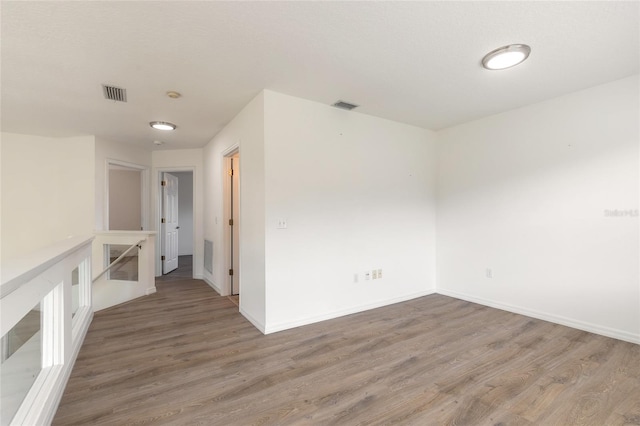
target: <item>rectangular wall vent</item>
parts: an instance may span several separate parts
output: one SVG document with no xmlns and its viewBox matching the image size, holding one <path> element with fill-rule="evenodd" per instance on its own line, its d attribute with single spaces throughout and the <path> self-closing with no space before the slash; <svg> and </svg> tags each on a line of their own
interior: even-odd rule
<svg viewBox="0 0 640 426">
<path fill-rule="evenodd" d="M 121 88 L 113 86 L 103 84 L 102 86 L 105 99 L 122 102 L 127 102 L 126 89 Z"/>
<path fill-rule="evenodd" d="M 340 100 L 336 102 L 331 106 L 347 110 L 351 110 L 359 106 L 357 105 Z"/>
<path fill-rule="evenodd" d="M 212 274 L 213 272 L 212 263 L 213 265 L 213 245 L 212 241 L 208 240 L 204 240 L 204 266 L 205 270 Z"/>
</svg>

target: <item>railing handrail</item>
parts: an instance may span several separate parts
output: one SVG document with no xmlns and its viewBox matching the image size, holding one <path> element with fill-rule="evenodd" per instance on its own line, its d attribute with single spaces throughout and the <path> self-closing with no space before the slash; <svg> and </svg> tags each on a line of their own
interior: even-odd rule
<svg viewBox="0 0 640 426">
<path fill-rule="evenodd" d="M 158 231 L 142 230 L 98 230 L 93 232 L 97 236 L 119 236 L 140 235 L 156 235 Z"/>
<path fill-rule="evenodd" d="M 108 271 L 116 264 L 120 261 L 135 247 L 141 248 L 140 244 L 146 241 L 146 239 L 142 239 L 137 242 L 133 244 L 126 250 L 117 258 L 112 262 L 101 272 L 92 279 L 92 282 L 95 282 L 103 275 Z"/>
<path fill-rule="evenodd" d="M 131 266 L 138 271 L 134 277 L 127 273 L 127 278 L 121 279 L 112 279 L 114 274 L 110 277 L 103 276 L 92 284 L 93 306 L 95 312 L 136 298 L 155 293 L 155 264 L 156 260 L 155 251 L 155 238 L 157 234 L 155 231 L 97 231 L 92 246 L 92 271 L 101 271 L 112 260 L 109 252 L 112 245 L 122 246 L 123 250 L 127 247 L 136 244 L 141 240 L 145 240 L 138 252 L 138 259 Z M 134 270 L 127 271 L 135 274 Z"/>
<path fill-rule="evenodd" d="M 19 288 L 73 252 L 92 242 L 95 236 L 79 236 L 66 239 L 52 245 L 35 251 L 27 255 L 17 257 L 3 262 L 1 274 L 0 294 L 0 298 L 2 298 Z"/>
</svg>

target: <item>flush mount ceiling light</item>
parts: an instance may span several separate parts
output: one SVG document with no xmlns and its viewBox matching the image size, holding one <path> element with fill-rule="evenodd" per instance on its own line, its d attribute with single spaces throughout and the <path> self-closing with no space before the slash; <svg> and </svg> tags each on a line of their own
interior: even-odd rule
<svg viewBox="0 0 640 426">
<path fill-rule="evenodd" d="M 152 128 L 159 130 L 164 130 L 166 131 L 175 130 L 177 126 L 174 124 L 169 122 L 157 121 L 153 121 L 149 123 Z"/>
<path fill-rule="evenodd" d="M 512 67 L 526 60 L 530 53 L 531 49 L 528 45 L 522 44 L 513 44 L 498 48 L 485 55 L 482 61 L 483 67 L 490 70 L 500 70 Z"/>
</svg>

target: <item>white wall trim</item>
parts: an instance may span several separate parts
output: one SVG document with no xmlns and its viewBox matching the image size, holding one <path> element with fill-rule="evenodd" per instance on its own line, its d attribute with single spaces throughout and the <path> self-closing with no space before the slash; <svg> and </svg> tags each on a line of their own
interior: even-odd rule
<svg viewBox="0 0 640 426">
<path fill-rule="evenodd" d="M 223 187 L 222 195 L 223 217 L 223 223 L 226 223 L 227 218 L 231 217 L 230 195 L 231 177 L 227 172 L 230 168 L 231 164 L 231 158 L 240 152 L 238 143 L 235 143 L 223 151 L 221 155 L 221 167 L 222 175 L 221 179 Z M 231 235 L 231 231 L 228 226 L 223 226 L 223 254 L 224 264 L 233 269 L 231 259 L 231 250 L 230 245 Z M 232 277 L 228 276 L 224 284 L 224 295 L 232 295 L 232 290 L 231 285 Z M 241 279 L 242 275 L 239 269 L 238 285 L 241 293 L 242 285 Z M 242 190 L 240 190 L 239 210 L 242 211 Z M 240 245 L 239 254 L 241 259 L 242 244 Z M 239 231 L 238 235 L 240 235 L 240 224 L 237 224 Z M 241 171 L 237 177 L 240 180 Z"/>
<path fill-rule="evenodd" d="M 272 325 L 268 325 L 263 333 L 268 334 L 319 322 L 369 310 L 402 302 L 430 295 L 436 293 L 435 289 L 430 289 L 430 290 L 414 293 L 391 299 L 384 300 L 351 308 L 331 312 L 317 316 L 305 318 L 294 321 L 281 323 Z"/>
<path fill-rule="evenodd" d="M 230 146 L 222 152 L 222 157 L 230 157 L 234 155 L 235 153 L 239 152 L 239 145 L 240 144 L 236 143 Z"/>
<path fill-rule="evenodd" d="M 140 171 L 141 175 L 141 225 L 144 230 L 149 230 L 149 180 L 149 167 L 147 166 L 137 164 L 110 158 L 105 159 L 105 188 L 103 208 L 103 230 L 109 230 L 109 199 L 110 195 L 109 190 L 110 170 L 110 166 L 114 165 Z"/>
<path fill-rule="evenodd" d="M 240 307 L 239 311 L 241 315 L 242 315 L 263 334 L 268 334 L 265 329 L 265 325 L 260 322 L 252 316 L 245 310 L 241 308 Z"/>
<path fill-rule="evenodd" d="M 12 419 L 12 424 L 16 423 L 25 424 L 51 424 L 56 413 L 61 399 L 63 395 L 74 365 L 85 338 L 94 314 L 89 307 L 85 312 L 80 313 L 79 324 L 73 330 L 78 332 L 77 337 L 72 343 L 71 353 L 67 362 L 48 367 L 48 372 L 38 377 L 32 388 L 36 388 L 38 382 L 42 384 L 37 394 L 32 394 L 30 391 L 23 404 L 30 408 L 23 418 L 18 417 L 22 409 L 16 414 L 16 418 Z"/>
<path fill-rule="evenodd" d="M 192 200 L 193 232 L 192 240 L 193 244 L 192 268 L 195 272 L 196 252 L 197 237 L 196 232 L 196 211 L 195 207 L 197 194 L 196 170 L 196 166 L 186 166 L 184 167 L 154 167 L 155 177 L 157 178 L 155 191 L 157 195 L 156 200 L 156 209 L 155 226 L 158 231 L 159 238 L 156 239 L 156 246 L 155 277 L 162 276 L 162 261 L 159 259 L 162 254 L 162 247 L 163 239 L 161 223 L 162 213 L 162 204 L 163 200 L 162 189 L 160 182 L 162 181 L 162 174 L 165 172 L 169 173 L 174 172 L 192 172 L 192 190 L 193 196 Z"/>
<path fill-rule="evenodd" d="M 221 289 L 207 277 L 205 276 L 201 277 L 203 278 L 198 278 L 201 279 L 204 281 L 220 295 L 222 296 Z"/>
<path fill-rule="evenodd" d="M 487 299 L 477 297 L 464 293 L 442 289 L 437 289 L 436 293 L 447 296 L 518 314 L 581 330 L 637 344 L 640 344 L 640 335 L 635 335 L 626 331 L 614 329 L 595 324 L 564 317 L 544 312 L 504 303 L 492 301 Z"/>
<path fill-rule="evenodd" d="M 63 395 L 80 350 L 84 341 L 90 325 L 93 319 L 94 312 L 89 309 L 83 314 L 78 313 L 81 317 L 77 328 L 78 338 L 74 341 L 70 361 L 62 366 L 58 379 L 60 385 L 53 389 L 52 394 L 49 398 L 49 402 L 42 413 L 41 420 L 35 424 L 51 424 L 57 411 L 58 407 Z"/>
</svg>

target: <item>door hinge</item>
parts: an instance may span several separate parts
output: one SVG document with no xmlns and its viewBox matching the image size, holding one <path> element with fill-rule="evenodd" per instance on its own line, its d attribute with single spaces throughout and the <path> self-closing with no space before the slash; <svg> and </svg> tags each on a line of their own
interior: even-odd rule
<svg viewBox="0 0 640 426">
<path fill-rule="evenodd" d="M 165 260 L 165 256 L 163 254 L 161 257 L 162 262 L 163 261 Z"/>
<path fill-rule="evenodd" d="M 234 225 L 234 223 L 233 219 L 229 219 L 229 225 L 232 226 Z"/>
<path fill-rule="evenodd" d="M 229 269 L 229 275 L 232 276 L 234 275 L 234 273 L 233 269 Z"/>
<path fill-rule="evenodd" d="M 233 169 L 229 169 L 228 172 L 229 176 L 233 176 L 234 175 L 234 171 Z"/>
<path fill-rule="evenodd" d="M 167 182 L 166 180 L 162 180 L 161 182 L 161 186 L 166 186 Z"/>
<path fill-rule="evenodd" d="M 161 223 L 166 223 L 166 222 L 165 218 L 161 218 Z"/>
</svg>

